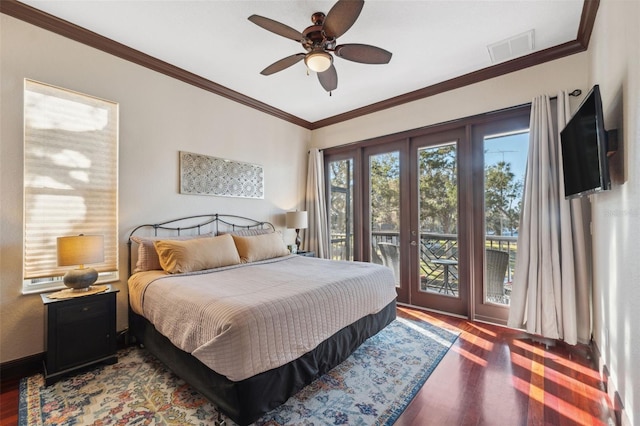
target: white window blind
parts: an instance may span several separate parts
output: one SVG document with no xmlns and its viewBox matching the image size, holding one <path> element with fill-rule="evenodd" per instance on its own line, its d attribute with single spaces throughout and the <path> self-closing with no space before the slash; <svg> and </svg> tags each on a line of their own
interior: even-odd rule
<svg viewBox="0 0 640 426">
<path fill-rule="evenodd" d="M 57 262 L 56 237 L 82 234 L 104 236 L 104 263 L 90 265 L 100 273 L 99 282 L 117 279 L 118 259 L 117 229 L 118 171 L 118 105 L 112 102 L 25 79 L 24 102 L 24 277 L 23 293 L 61 287 L 60 277 L 71 267 L 58 267 Z"/>
</svg>

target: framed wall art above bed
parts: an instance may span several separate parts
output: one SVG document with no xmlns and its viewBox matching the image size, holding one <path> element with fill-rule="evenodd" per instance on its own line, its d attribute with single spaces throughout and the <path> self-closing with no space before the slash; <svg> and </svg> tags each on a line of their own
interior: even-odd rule
<svg viewBox="0 0 640 426">
<path fill-rule="evenodd" d="M 262 166 L 253 164 L 224 159 L 189 152 L 179 151 L 180 169 L 180 194 L 223 196 L 264 199 L 264 172 Z"/>
<path fill-rule="evenodd" d="M 198 232 L 172 240 L 170 236 L 150 237 L 152 245 L 136 234 L 148 228 L 156 235 L 158 229 L 181 231 L 180 220 L 138 227 L 130 234 L 130 257 L 137 252 L 136 272 L 129 277 L 130 329 L 133 336 L 175 373 L 210 400 L 231 419 L 241 425 L 249 424 L 283 403 L 305 386 L 343 361 L 368 338 L 375 334 L 396 318 L 396 295 L 395 280 L 390 269 L 371 263 L 334 261 L 289 254 L 279 233 L 268 223 L 242 218 L 214 214 L 200 216 L 207 225 L 189 225 Z M 155 263 L 148 260 L 155 255 L 158 259 Z M 199 231 L 213 227 L 214 232 Z"/>
</svg>

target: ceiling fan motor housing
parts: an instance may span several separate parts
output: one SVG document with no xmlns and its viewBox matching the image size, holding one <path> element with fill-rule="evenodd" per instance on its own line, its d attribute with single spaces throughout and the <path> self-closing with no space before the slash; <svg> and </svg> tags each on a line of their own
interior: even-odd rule
<svg viewBox="0 0 640 426">
<path fill-rule="evenodd" d="M 325 14 L 321 12 L 317 12 L 312 15 L 311 20 L 314 25 L 307 27 L 302 33 L 304 38 L 301 44 L 305 50 L 310 51 L 321 47 L 323 50 L 335 48 L 336 42 L 335 38 L 327 38 L 323 30 Z"/>
</svg>

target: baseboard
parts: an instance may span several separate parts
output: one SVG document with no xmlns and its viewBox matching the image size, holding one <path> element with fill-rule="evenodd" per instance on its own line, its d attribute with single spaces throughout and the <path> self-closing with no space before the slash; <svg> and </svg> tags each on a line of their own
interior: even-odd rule
<svg viewBox="0 0 640 426">
<path fill-rule="evenodd" d="M 39 353 L 22 358 L 2 363 L 0 363 L 0 379 L 3 381 L 17 379 L 30 376 L 39 373 L 43 373 L 43 364 L 45 357 L 45 353 Z M 127 338 L 128 330 L 126 329 L 118 333 L 117 340 L 117 347 L 122 348 L 128 346 Z"/>
<path fill-rule="evenodd" d="M 44 353 L 37 354 L 15 360 L 10 361 L 0 364 L 0 376 L 2 381 L 16 379 L 33 375 L 43 371 L 43 367 Z"/>
<path fill-rule="evenodd" d="M 605 363 L 598 346 L 595 341 L 592 341 L 592 351 L 599 371 L 602 378 L 602 382 L 609 399 L 613 406 L 615 418 L 614 420 L 616 426 L 632 426 L 631 422 L 622 402 L 620 395 L 615 387 L 615 384 L 610 379 L 609 369 Z"/>
</svg>

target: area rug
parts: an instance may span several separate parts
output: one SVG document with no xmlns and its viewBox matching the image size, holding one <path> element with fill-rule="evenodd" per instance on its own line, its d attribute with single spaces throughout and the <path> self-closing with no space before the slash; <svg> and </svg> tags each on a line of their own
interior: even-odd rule
<svg viewBox="0 0 640 426">
<path fill-rule="evenodd" d="M 318 425 L 322 424 L 343 425 L 390 425 L 394 423 L 425 382 L 457 337 L 456 333 L 425 323 L 398 318 L 376 335 L 367 340 L 344 362 L 302 390 L 281 406 L 263 416 L 255 425 Z M 23 379 L 20 384 L 19 425 L 89 425 L 96 426 L 119 425 L 213 425 L 218 415 L 215 406 L 164 367 L 159 361 L 145 350 L 132 347 L 120 351 L 118 364 L 100 366 L 45 387 L 42 374 Z M 228 426 L 234 424 L 223 416 Z"/>
</svg>

